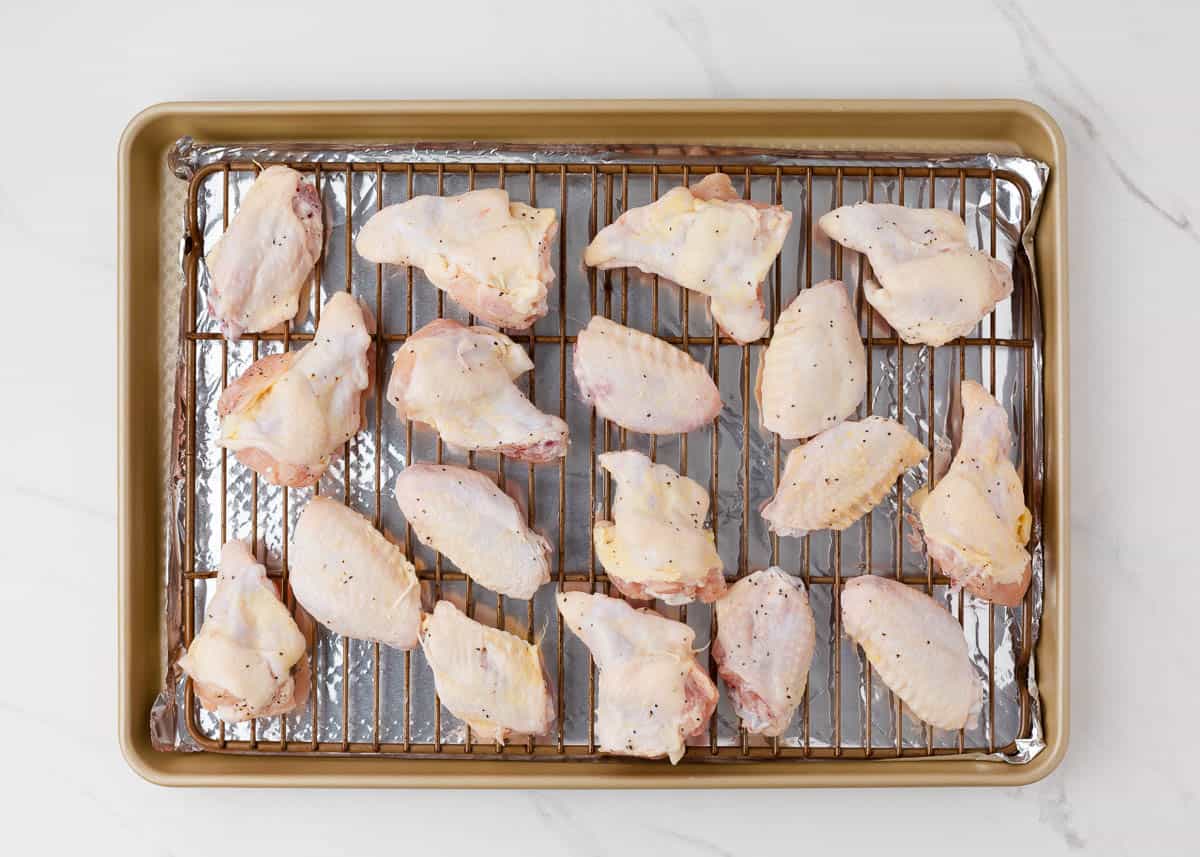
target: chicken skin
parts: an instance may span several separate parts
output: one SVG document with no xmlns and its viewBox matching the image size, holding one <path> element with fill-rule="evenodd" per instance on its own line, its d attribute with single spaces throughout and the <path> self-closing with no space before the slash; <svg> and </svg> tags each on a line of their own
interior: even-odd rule
<svg viewBox="0 0 1200 857">
<path fill-rule="evenodd" d="M 684 352 L 653 336 L 621 325 L 601 316 L 594 316 L 577 337 L 574 356 L 574 372 L 585 401 L 593 403 L 599 415 L 629 430 L 657 435 L 688 432 L 712 420 L 722 408 L 720 392 L 704 367 Z"/>
<path fill-rule="evenodd" d="M 244 541 L 228 541 L 222 549 L 215 592 L 205 612 L 203 624 L 178 664 L 191 679 L 200 704 L 226 723 L 236 723 L 255 718 L 283 714 L 303 705 L 308 694 L 310 676 L 306 638 L 278 596 L 275 586 L 267 577 L 265 567 L 256 561 Z"/>
<path fill-rule="evenodd" d="M 452 714 L 465 722 L 479 740 L 504 743 L 511 734 L 543 735 L 549 732 L 555 720 L 555 707 L 539 648 L 506 631 L 479 623 L 468 617 L 449 601 L 439 601 L 431 614 L 424 615 L 421 622 L 420 644 L 434 674 L 435 686 L 441 702 Z"/>
<path fill-rule="evenodd" d="M 761 297 L 761 284 L 782 247 L 793 216 L 782 207 L 740 199 L 727 174 L 714 173 L 693 186 L 673 188 L 653 203 L 629 210 L 599 232 L 584 253 L 584 264 L 602 269 L 636 267 L 645 272 L 664 276 L 687 289 L 709 296 L 711 313 L 718 326 L 740 344 L 761 338 L 769 328 Z"/>
<path fill-rule="evenodd" d="M 323 246 L 322 206 L 314 185 L 304 182 L 300 173 L 285 166 L 271 166 L 257 176 L 221 239 L 205 258 L 210 277 L 209 305 L 226 337 L 236 341 L 243 333 L 267 331 L 290 319 L 302 320 L 308 307 L 302 302 Z"/>
<path fill-rule="evenodd" d="M 718 701 L 718 690 L 704 670 L 697 664 L 693 649 L 694 631 L 686 625 L 666 618 L 650 610 L 636 610 L 624 601 L 598 594 L 562 591 L 556 599 L 563 620 L 591 651 L 600 674 L 596 716 L 596 736 L 602 752 L 653 758 L 667 756 L 674 765 L 684 756 L 687 738 L 704 733 Z"/>
<path fill-rule="evenodd" d="M 808 438 L 836 425 L 854 413 L 866 392 L 866 353 L 844 285 L 840 281 L 828 280 L 800 292 L 781 314 L 760 366 L 757 392 L 764 427 L 788 439 Z"/>
<path fill-rule="evenodd" d="M 642 452 L 627 450 L 601 454 L 597 462 L 616 479 L 616 496 L 612 506 L 613 521 L 598 521 L 592 530 L 596 553 L 611 581 L 627 597 L 643 600 L 660 599 L 674 606 L 698 599 L 710 603 L 725 591 L 723 564 L 715 548 L 713 532 L 703 527 L 710 503 L 707 493 L 699 484 L 662 464 L 655 464 Z"/>
<path fill-rule="evenodd" d="M 367 519 L 340 502 L 319 495 L 308 502 L 295 527 L 290 558 L 290 583 L 295 597 L 311 616 L 333 632 L 352 638 L 382 643 L 404 651 L 417 646 L 421 612 L 421 589 L 413 567 L 400 548 L 385 538 Z"/>
<path fill-rule="evenodd" d="M 818 435 L 789 453 L 776 493 L 763 507 L 761 512 L 771 530 L 781 535 L 800 537 L 812 531 L 825 529 L 844 530 L 879 504 L 902 472 L 924 460 L 928 454 L 927 449 L 901 425 L 890 419 L 874 416 L 860 421 L 843 423 Z"/>
<path fill-rule="evenodd" d="M 770 737 L 782 734 L 790 722 L 796 708 L 803 699 L 816 642 L 814 618 L 803 583 L 776 566 L 754 573 L 734 583 L 717 603 L 718 634 L 712 648 L 719 672 L 729 689 L 734 708 L 749 732 Z"/>
<path fill-rule="evenodd" d="M 1013 291 L 1012 271 L 1009 266 L 968 245 L 965 225 L 959 216 L 946 209 L 914 209 L 883 203 L 863 203 L 839 208 L 819 218 L 820 229 L 834 241 L 867 256 L 877 280 L 864 282 L 864 295 L 907 343 L 939 346 L 971 332 L 981 319 Z"/>
<path fill-rule="evenodd" d="M 513 381 L 534 367 L 526 352 L 503 334 L 487 327 L 466 327 L 450 319 L 439 319 L 419 329 L 397 353 L 386 395 L 401 417 L 428 424 L 448 443 L 463 449 L 500 452 L 512 458 L 537 463 L 551 462 L 567 454 L 568 426 L 561 418 L 539 411 L 517 387 Z"/>
<path fill-rule="evenodd" d="M 221 420 L 219 445 L 236 452 L 238 460 L 277 486 L 304 487 L 317 483 L 338 448 L 360 429 L 365 400 L 371 384 L 373 317 L 348 293 L 337 293 L 326 304 L 314 339 L 300 351 L 269 355 L 255 362 L 222 393 L 217 406 Z"/>
<path fill-rule="evenodd" d="M 509 200 L 507 190 L 486 188 L 451 197 L 419 196 L 405 202 L 385 207 L 366 222 L 356 240 L 357 253 L 372 262 L 419 266 L 434 285 L 448 293 L 457 303 L 480 318 L 500 327 L 525 329 L 547 313 L 547 287 L 555 279 L 550 260 L 551 242 L 558 228 L 555 209 L 537 208 Z"/>
<path fill-rule="evenodd" d="M 1000 404 L 975 381 L 963 381 L 961 387 L 963 411 L 962 441 L 950 468 L 928 496 L 915 503 L 930 556 L 954 582 L 983 599 L 1009 607 L 1019 605 L 1031 581 L 1031 559 L 1026 547 L 1031 535 L 1031 514 L 1024 502 L 1022 484 L 1010 459 L 1012 438 L 1006 413 Z"/>
<path fill-rule="evenodd" d="M 502 595 L 524 599 L 532 598 L 539 586 L 549 581 L 550 543 L 527 526 L 525 517 L 516 501 L 502 490 L 485 474 L 464 467 L 421 463 L 408 466 L 396 479 L 394 496 L 418 540 L 447 557 L 464 573 L 480 584 Z"/>
<path fill-rule="evenodd" d="M 861 646 L 872 666 L 887 686 L 900 697 L 916 717 L 937 728 L 952 730 L 975 727 L 982 704 L 982 683 L 970 660 L 963 631 L 953 617 L 928 595 L 890 578 L 862 575 L 846 582 L 841 597 L 843 625 L 848 636 Z"/>
</svg>

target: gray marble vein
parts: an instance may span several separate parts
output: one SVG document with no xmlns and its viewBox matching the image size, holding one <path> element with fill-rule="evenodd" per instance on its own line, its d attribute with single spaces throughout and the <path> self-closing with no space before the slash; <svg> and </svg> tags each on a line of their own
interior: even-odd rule
<svg viewBox="0 0 1200 857">
<path fill-rule="evenodd" d="M 1175 198 L 1146 167 L 1145 158 L 1121 132 L 1115 123 L 1074 72 L 1057 56 L 1053 45 L 1015 0 L 995 0 L 995 5 L 1014 31 L 1024 58 L 1026 70 L 1035 89 L 1063 115 L 1067 116 L 1098 149 L 1123 186 L 1140 201 L 1195 242 L 1200 243 L 1200 229 L 1190 207 L 1182 200 Z"/>
<path fill-rule="evenodd" d="M 570 793 L 563 799 L 549 792 L 528 792 L 534 812 L 546 829 L 559 839 L 563 846 L 564 853 L 576 857 L 603 857 L 608 851 L 599 848 L 599 839 L 585 834 L 578 817 L 570 808 Z"/>
<path fill-rule="evenodd" d="M 646 827 L 647 831 L 670 841 L 673 846 L 667 853 L 674 855 L 712 855 L 712 857 L 735 857 L 732 852 L 718 846 L 713 843 L 695 836 L 681 833 L 666 828 L 654 827 Z"/>
<path fill-rule="evenodd" d="M 115 511 L 111 508 L 103 508 L 33 486 L 17 483 L 3 492 L 14 496 L 43 501 L 65 511 L 78 513 L 99 521 L 112 523 L 116 521 Z"/>
<path fill-rule="evenodd" d="M 735 94 L 733 86 L 719 64 L 709 28 L 702 11 L 692 4 L 678 4 L 670 6 L 661 6 L 655 9 L 656 14 L 679 38 L 696 59 L 708 79 L 709 95 L 715 97 L 731 97 Z"/>
<path fill-rule="evenodd" d="M 1063 777 L 1059 776 L 1039 790 L 1039 821 L 1061 836 L 1066 845 L 1073 850 L 1082 850 L 1087 846 L 1087 842 L 1075 825 L 1073 809 L 1063 783 Z"/>
</svg>

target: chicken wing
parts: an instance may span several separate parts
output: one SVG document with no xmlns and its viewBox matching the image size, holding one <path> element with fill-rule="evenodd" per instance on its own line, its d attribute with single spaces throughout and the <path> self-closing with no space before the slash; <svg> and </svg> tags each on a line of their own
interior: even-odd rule
<svg viewBox="0 0 1200 857">
<path fill-rule="evenodd" d="M 761 512 L 771 530 L 782 535 L 800 537 L 811 531 L 825 529 L 844 530 L 877 505 L 884 497 L 901 473 L 928 457 L 928 450 L 902 426 L 890 419 L 874 416 L 859 421 L 843 423 L 818 435 L 789 453 L 776 493 L 763 507 Z"/>
<path fill-rule="evenodd" d="M 959 585 L 981 598 L 1010 607 L 1020 604 L 1031 580 L 1031 559 L 1026 547 L 1031 535 L 1031 513 L 1024 503 L 1022 484 L 1010 459 L 1012 440 L 1005 409 L 974 380 L 961 383 L 963 414 L 962 441 L 950 468 L 929 495 L 915 503 L 930 556 Z"/>
<path fill-rule="evenodd" d="M 228 541 L 222 549 L 215 592 L 206 609 L 202 626 L 178 664 L 191 679 L 200 704 L 227 724 L 286 713 L 302 705 L 308 694 L 310 676 L 306 638 L 279 598 L 275 585 L 268 580 L 265 567 L 256 561 L 244 541 Z"/>
<path fill-rule="evenodd" d="M 861 646 L 869 661 L 885 684 L 902 699 L 915 716 L 937 728 L 955 730 L 974 727 L 982 705 L 982 683 L 970 660 L 963 631 L 953 617 L 928 595 L 890 578 L 863 574 L 846 582 L 840 599 L 843 624 L 848 636 Z"/>
<path fill-rule="evenodd" d="M 736 582 L 716 604 L 719 631 L 712 650 L 719 672 L 729 689 L 734 707 L 748 732 L 770 736 L 782 735 L 803 698 L 815 647 L 815 622 L 806 591 L 801 581 L 776 567 L 754 573 Z"/>
<path fill-rule="evenodd" d="M 773 336 L 760 364 L 757 393 L 764 427 L 788 439 L 808 438 L 839 423 L 856 410 L 866 391 L 866 353 L 844 285 L 840 281 L 828 280 L 800 293 L 780 315 Z"/>
<path fill-rule="evenodd" d="M 387 540 L 367 519 L 340 502 L 319 495 L 308 502 L 295 527 L 290 558 L 290 583 L 297 600 L 313 618 L 334 632 L 349 637 L 383 643 L 398 649 L 413 649 L 417 643 L 420 622 L 421 590 L 414 568 L 398 546 Z"/>
<path fill-rule="evenodd" d="M 944 209 L 914 209 L 883 203 L 861 203 L 832 210 L 818 220 L 822 231 L 833 240 L 868 257 L 876 279 L 864 282 L 864 295 L 906 342 L 938 346 L 969 333 L 996 304 L 1010 295 L 1013 289 L 1012 271 L 1009 266 L 968 245 L 965 224 L 955 213 Z"/>
<path fill-rule="evenodd" d="M 539 648 L 504 630 L 486 626 L 468 617 L 449 601 L 438 601 L 432 613 L 422 617 L 420 643 L 434 675 L 436 689 L 443 706 L 469 726 L 477 739 L 502 743 L 512 734 L 545 735 L 555 722 L 555 707 Z"/>
<path fill-rule="evenodd" d="M 303 320 L 307 307 L 301 300 L 321 253 L 323 234 L 321 202 L 313 185 L 303 181 L 300 173 L 285 166 L 271 166 L 258 175 L 222 237 L 205 258 L 210 276 L 209 305 L 227 339 L 236 340 L 245 332 L 266 331 L 290 319 Z"/>
<path fill-rule="evenodd" d="M 431 282 L 470 312 L 497 326 L 525 329 L 547 313 L 547 287 L 555 278 L 550 262 L 551 242 L 557 230 L 556 211 L 549 208 L 534 208 L 518 202 L 510 202 L 507 190 L 486 188 L 451 197 L 419 196 L 406 202 L 385 207 L 366 222 L 356 240 L 357 253 L 370 261 L 420 267 Z"/>
<path fill-rule="evenodd" d="M 577 337 L 574 356 L 574 372 L 585 401 L 593 403 L 599 415 L 629 430 L 651 434 L 667 434 L 688 432 L 712 420 L 722 408 L 720 393 L 705 368 L 684 352 L 651 335 L 618 324 L 602 316 L 594 316 Z"/>
<path fill-rule="evenodd" d="M 697 663 L 693 651 L 694 633 L 689 626 L 666 618 L 650 610 L 636 610 L 623 600 L 580 592 L 560 592 L 557 597 L 558 607 L 564 621 L 591 651 L 599 671 L 599 683 L 595 734 L 602 752 L 656 758 L 666 755 L 674 765 L 684 755 L 687 738 L 704 733 L 718 701 L 718 691 L 709 676 Z"/>
<path fill-rule="evenodd" d="M 469 450 L 497 451 L 516 459 L 538 463 L 553 461 L 567 454 L 568 426 L 561 418 L 540 412 L 518 389 L 513 381 L 534 367 L 525 351 L 500 332 L 484 327 L 466 327 L 450 319 L 440 319 L 424 326 L 411 337 L 397 353 L 386 396 L 394 404 L 400 417 L 429 424 L 447 443 Z"/>
<path fill-rule="evenodd" d="M 664 276 L 684 287 L 711 297 L 711 313 L 719 327 L 741 344 L 755 340 L 767 333 L 768 325 L 760 295 L 761 284 L 782 247 L 793 215 L 778 205 L 766 205 L 739 198 L 727 174 L 714 173 L 692 187 L 673 188 L 654 203 L 626 211 L 617 221 L 601 230 L 585 251 L 584 264 L 604 269 L 634 266 L 645 272 Z"/>
<path fill-rule="evenodd" d="M 549 581 L 550 544 L 526 525 L 525 517 L 516 501 L 484 474 L 464 467 L 421 463 L 408 466 L 396 479 L 394 496 L 419 541 L 446 556 L 464 573 L 482 585 L 502 595 L 525 599 L 531 598 L 540 585 Z"/>
<path fill-rule="evenodd" d="M 314 340 L 299 351 L 270 355 L 252 364 L 241 377 L 227 387 L 217 404 L 221 420 L 219 445 L 235 451 L 239 460 L 274 484 L 301 488 L 316 483 L 340 446 L 360 429 L 365 400 L 371 383 L 373 318 L 347 293 L 337 293 L 326 304 Z"/>
<path fill-rule="evenodd" d="M 713 533 L 704 527 L 709 505 L 708 494 L 699 484 L 662 464 L 654 464 L 647 456 L 632 449 L 601 454 L 597 462 L 617 480 L 616 497 L 611 509 L 614 521 L 597 521 L 592 532 L 596 554 L 613 584 L 628 597 L 641 600 L 660 599 L 673 606 L 697 599 L 710 603 L 724 592 L 723 564 L 715 548 Z"/>
</svg>

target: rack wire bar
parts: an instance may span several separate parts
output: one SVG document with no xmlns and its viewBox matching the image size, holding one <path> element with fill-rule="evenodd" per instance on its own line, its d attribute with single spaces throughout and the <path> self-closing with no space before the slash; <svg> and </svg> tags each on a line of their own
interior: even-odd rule
<svg viewBox="0 0 1200 857">
<path fill-rule="evenodd" d="M 315 629 L 309 704 L 291 714 L 228 727 L 200 708 L 189 679 L 184 688 L 187 732 L 205 750 L 236 753 L 575 760 L 599 757 L 595 735 L 596 670 L 589 653 L 561 625 L 549 587 L 522 606 L 473 584 L 446 559 L 417 544 L 391 496 L 391 481 L 406 464 L 427 459 L 465 464 L 487 471 L 525 499 L 529 523 L 556 540 L 552 588 L 616 593 L 594 556 L 591 519 L 610 511 L 614 487 L 594 462 L 598 452 L 636 447 L 708 486 L 716 541 L 730 580 L 775 563 L 804 580 L 817 615 L 819 652 L 797 714 L 785 735 L 769 740 L 746 734 L 724 694 L 709 729 L 687 748 L 689 761 L 725 762 L 793 758 L 906 758 L 1010 752 L 1032 730 L 1031 704 L 1025 679 L 1033 644 L 1031 596 L 1017 609 L 989 606 L 969 614 L 970 596 L 951 593 L 949 580 L 911 540 L 904 499 L 934 477 L 932 465 L 948 421 L 948 383 L 975 377 L 994 393 L 1007 388 L 1027 504 L 1039 518 L 1031 487 L 1036 299 L 1024 265 L 1014 265 L 1016 289 L 972 334 L 938 349 L 901 343 L 861 296 L 867 260 L 821 239 L 814 226 L 825 209 L 859 200 L 948 207 L 974 223 L 979 248 L 997 254 L 998 192 L 1020 199 L 1019 236 L 1031 218 L 1031 190 L 1020 176 L 1003 170 L 845 162 L 834 164 L 700 165 L 683 162 L 509 163 L 292 162 L 287 165 L 311 176 L 324 203 L 327 235 L 307 321 L 226 344 L 206 307 L 204 253 L 233 216 L 236 201 L 267 162 L 225 162 L 198 169 L 189 183 L 182 358 L 187 363 L 182 636 L 188 645 L 199 630 L 220 544 L 227 537 L 251 538 L 293 612 L 299 610 L 288 582 L 288 534 L 307 498 L 318 492 L 342 498 L 403 545 L 425 588 L 426 603 L 444 596 L 463 598 L 470 613 L 540 644 L 556 695 L 557 723 L 549 736 L 523 737 L 507 747 L 477 741 L 437 702 L 428 665 L 419 650 L 401 653 Z M 658 277 L 581 268 L 582 246 L 624 211 L 717 169 L 728 173 L 745 198 L 788 206 L 795 217 L 789 243 L 762 286 L 772 332 L 782 308 L 824 273 L 846 282 L 854 296 L 868 360 L 866 400 L 859 412 L 897 418 L 927 442 L 930 458 L 919 472 L 900 478 L 882 505 L 844 533 L 812 534 L 800 540 L 766 536 L 755 504 L 774 491 L 790 444 L 763 430 L 752 415 L 756 371 L 769 338 L 742 345 L 721 334 L 689 293 Z M 557 412 L 571 427 L 572 450 L 560 463 L 534 467 L 493 454 L 459 454 L 424 429 L 400 423 L 381 398 L 394 353 L 419 327 L 439 316 L 474 322 L 417 271 L 367 263 L 353 252 L 354 232 L 378 209 L 423 193 L 449 194 L 486 186 L 507 188 L 514 198 L 559 209 L 550 313 L 530 330 L 509 335 L 528 350 L 536 368 L 521 380 L 532 401 Z M 315 489 L 279 489 L 262 482 L 223 450 L 214 450 L 216 396 L 252 359 L 311 342 L 323 300 L 340 289 L 365 300 L 376 317 L 374 389 L 363 428 Z M 839 598 L 845 580 L 861 573 L 887 574 L 942 600 L 978 645 L 977 667 L 988 683 L 981 726 L 951 734 L 915 722 L 841 633 Z M 610 425 L 577 399 L 570 370 L 572 346 L 590 311 L 650 331 L 708 365 L 726 406 L 712 424 L 680 436 L 646 437 Z M 657 606 L 697 630 L 698 659 L 717 677 L 709 645 L 718 628 L 714 609 L 700 603 L 677 609 Z M 969 185 L 991 204 L 968 211 Z M 1009 676 L 1000 698 L 999 674 Z"/>
</svg>

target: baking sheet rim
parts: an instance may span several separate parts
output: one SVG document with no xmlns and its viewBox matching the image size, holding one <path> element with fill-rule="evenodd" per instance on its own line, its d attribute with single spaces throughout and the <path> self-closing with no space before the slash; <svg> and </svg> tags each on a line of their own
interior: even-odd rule
<svg viewBox="0 0 1200 857">
<path fill-rule="evenodd" d="M 512 787 L 675 787 L 841 785 L 1017 785 L 1041 779 L 1058 765 L 1066 751 L 1068 718 L 1068 580 L 1067 389 L 1065 146 L 1060 129 L 1046 111 L 1026 101 L 738 101 L 272 102 L 220 102 L 157 104 L 133 118 L 121 139 L 118 166 L 119 518 L 118 522 L 119 722 L 121 749 L 133 770 L 152 782 L 179 785 L 441 786 Z M 191 755 L 159 754 L 149 750 L 144 718 L 132 699 L 133 637 L 132 619 L 134 498 L 132 486 L 135 473 L 131 424 L 137 402 L 131 393 L 134 364 L 134 235 L 131 222 L 134 187 L 131 177 L 135 156 L 145 159 L 145 148 L 160 150 L 196 117 L 286 119 L 288 112 L 305 115 L 314 127 L 348 113 L 372 113 L 383 121 L 442 111 L 486 120 L 486 112 L 554 114 L 619 111 L 629 120 L 649 124 L 669 113 L 675 120 L 714 110 L 727 111 L 733 120 L 784 114 L 812 114 L 850 124 L 925 113 L 997 115 L 1030 121 L 1049 150 L 1037 154 L 1053 166 L 1042 223 L 1054 251 L 1041 274 L 1046 328 L 1047 594 L 1043 620 L 1055 633 L 1043 633 L 1040 657 L 1054 679 L 1041 678 L 1043 697 L 1054 699 L 1059 721 L 1047 730 L 1047 749 L 1028 766 L 1006 766 L 960 759 L 829 761 L 802 760 L 724 772 L 717 766 L 661 770 L 618 761 L 579 777 L 580 765 L 558 768 L 561 762 L 526 763 L 517 770 L 488 770 L 504 763 L 446 760 L 426 762 L 386 759 L 321 760 L 315 769 L 311 759 L 253 759 L 255 771 L 204 772 Z M 646 140 L 664 140 L 661 134 L 643 132 Z M 792 148 L 812 148 L 791 139 Z"/>
</svg>

